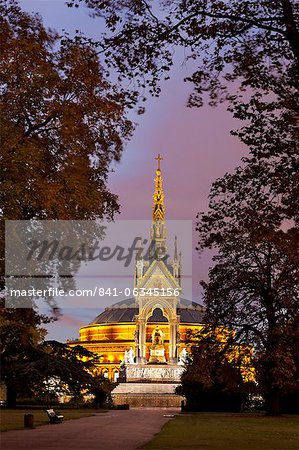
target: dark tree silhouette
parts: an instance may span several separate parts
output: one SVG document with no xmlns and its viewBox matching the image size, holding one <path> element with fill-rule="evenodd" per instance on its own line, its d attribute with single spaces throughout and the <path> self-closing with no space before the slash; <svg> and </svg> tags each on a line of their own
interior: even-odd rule
<svg viewBox="0 0 299 450">
<path fill-rule="evenodd" d="M 235 334 L 223 326 L 215 328 L 212 326 L 206 325 L 203 329 L 195 333 L 189 333 L 188 339 L 191 347 L 191 353 L 188 355 L 184 371 L 181 378 L 181 385 L 176 389 L 177 393 L 186 397 L 186 410 L 191 411 L 232 411 L 239 412 L 246 401 L 249 392 L 254 390 L 253 380 L 252 349 L 248 347 L 237 345 L 235 341 Z"/>
<path fill-rule="evenodd" d="M 0 0 L 0 33 L 1 45 L 0 68 L 0 81 L 1 197 L 0 215 L 2 219 L 34 220 L 39 219 L 87 219 L 106 218 L 111 219 L 119 207 L 116 195 L 110 192 L 107 185 L 110 163 L 120 159 L 125 141 L 131 136 L 133 125 L 127 117 L 127 111 L 135 102 L 135 92 L 128 93 L 107 81 L 95 49 L 79 40 L 71 41 L 67 36 L 61 37 L 55 31 L 45 28 L 40 17 L 23 12 L 15 0 Z M 44 343 L 44 331 L 41 326 L 45 319 L 32 309 L 3 309 L 1 318 L 2 338 L 1 350 L 3 367 L 0 373 L 8 389 L 8 404 L 15 404 L 17 391 L 27 385 L 32 391 L 35 381 L 42 388 L 45 377 L 59 373 L 59 362 L 65 360 L 65 365 L 61 364 L 60 378 L 69 376 L 68 368 L 74 372 L 76 368 L 87 377 L 87 372 L 82 372 L 74 350 Z M 1 277 L 4 272 L 4 220 L 1 223 Z M 76 382 L 69 379 L 69 386 L 73 391 L 77 389 Z M 1 290 L 4 283 L 1 278 Z"/>
<path fill-rule="evenodd" d="M 134 125 L 126 118 L 127 109 L 134 103 L 133 94 L 128 95 L 122 90 L 110 84 L 105 78 L 105 73 L 93 48 L 79 41 L 72 41 L 66 37 L 60 37 L 55 31 L 45 29 L 40 17 L 23 12 L 14 0 L 2 0 L 0 4 L 1 16 L 0 102 L 1 106 L 1 140 L 2 146 L 1 161 L 3 169 L 1 177 L 2 187 L 1 215 L 5 219 L 88 219 L 111 217 L 118 210 L 117 197 L 108 190 L 106 184 L 111 161 L 120 159 L 124 141 L 130 137 Z"/>
</svg>

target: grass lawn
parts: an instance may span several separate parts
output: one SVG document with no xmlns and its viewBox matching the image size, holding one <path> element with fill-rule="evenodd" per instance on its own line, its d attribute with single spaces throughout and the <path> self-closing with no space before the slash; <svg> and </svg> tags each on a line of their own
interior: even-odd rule
<svg viewBox="0 0 299 450">
<path fill-rule="evenodd" d="M 0 431 L 7 431 L 11 430 L 24 429 L 24 414 L 29 413 L 34 415 L 34 427 L 38 426 L 48 424 L 49 422 L 47 414 L 44 411 L 44 409 L 36 409 L 32 410 L 20 409 L 15 410 L 9 409 L 1 409 L 0 414 L 1 421 L 0 422 Z M 103 410 L 73 409 L 63 409 L 61 410 L 54 408 L 57 413 L 61 413 L 64 417 L 64 420 L 78 419 L 82 417 L 87 417 L 97 413 L 106 412 Z"/>
<path fill-rule="evenodd" d="M 144 447 L 146 449 L 176 449 L 219 450 L 299 450 L 299 416 L 285 416 L 277 418 L 251 414 L 213 413 L 194 413 L 196 414 L 181 415 L 177 416 L 163 427 L 160 433 L 157 434 L 153 440 Z"/>
</svg>

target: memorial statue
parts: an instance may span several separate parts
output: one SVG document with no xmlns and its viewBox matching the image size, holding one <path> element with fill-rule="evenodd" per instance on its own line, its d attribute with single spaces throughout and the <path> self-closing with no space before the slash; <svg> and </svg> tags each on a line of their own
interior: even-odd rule
<svg viewBox="0 0 299 450">
<path fill-rule="evenodd" d="M 129 364 L 133 364 L 134 362 L 134 351 L 132 347 L 130 347 L 130 350 L 128 352 L 128 362 Z"/>
<path fill-rule="evenodd" d="M 183 365 L 185 365 L 187 361 L 188 353 L 186 349 L 187 348 L 183 348 L 180 354 L 179 360 L 178 364 Z"/>
<path fill-rule="evenodd" d="M 165 356 L 164 339 L 164 335 L 162 331 L 163 330 L 160 330 L 158 326 L 153 330 L 152 335 L 152 344 L 150 350 L 150 357 L 149 362 L 150 364 L 154 364 L 165 363 L 166 361 Z"/>
<path fill-rule="evenodd" d="M 152 335 L 152 342 L 153 346 L 162 345 L 163 345 L 163 340 L 164 336 L 162 331 L 157 327 L 153 332 Z"/>
<path fill-rule="evenodd" d="M 132 347 L 129 348 L 131 349 L 127 351 L 127 349 L 124 353 L 124 360 L 125 364 L 134 364 L 134 351 Z"/>
</svg>

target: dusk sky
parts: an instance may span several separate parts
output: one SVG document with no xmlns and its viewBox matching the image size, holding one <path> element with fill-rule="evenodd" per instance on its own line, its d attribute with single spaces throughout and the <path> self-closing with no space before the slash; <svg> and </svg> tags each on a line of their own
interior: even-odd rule
<svg viewBox="0 0 299 450">
<path fill-rule="evenodd" d="M 206 210 L 211 183 L 226 172 L 231 171 L 240 163 L 240 158 L 247 152 L 240 142 L 229 134 L 230 130 L 238 127 L 239 123 L 233 120 L 223 106 L 213 109 L 208 106 L 199 109 L 186 107 L 187 98 L 192 89 L 191 85 L 183 82 L 184 77 L 190 74 L 190 69 L 180 64 L 180 56 L 178 53 L 177 64 L 172 71 L 170 80 L 162 84 L 162 95 L 158 98 L 151 98 L 146 102 L 146 114 L 132 117 L 138 124 L 132 140 L 127 143 L 121 162 L 113 167 L 115 172 L 111 173 L 109 184 L 111 191 L 119 196 L 121 207 L 120 219 L 151 219 L 151 213 L 156 163 L 154 157 L 159 153 L 163 155 L 162 168 L 167 219 L 178 219 L 194 220 L 198 211 Z M 87 10 L 83 6 L 78 9 L 67 9 L 63 0 L 38 0 L 34 1 L 22 0 L 19 4 L 28 12 L 39 12 L 47 26 L 60 30 L 64 29 L 72 34 L 79 29 L 89 37 L 97 38 L 102 30 L 99 20 L 90 18 Z M 49 338 L 62 340 L 77 337 L 79 326 L 87 324 L 99 311 L 81 309 L 65 312 L 59 321 L 49 326 Z M 210 261 L 209 253 L 199 258 L 194 250 L 193 259 L 193 300 L 201 303 L 200 291 L 198 283 L 200 279 L 207 279 L 207 272 Z M 197 240 L 194 232 L 194 246 Z"/>
</svg>

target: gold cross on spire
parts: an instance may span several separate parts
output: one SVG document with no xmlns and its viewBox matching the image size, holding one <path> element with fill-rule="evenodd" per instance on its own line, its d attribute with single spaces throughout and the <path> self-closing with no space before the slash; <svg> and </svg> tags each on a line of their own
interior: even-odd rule
<svg viewBox="0 0 299 450">
<path fill-rule="evenodd" d="M 156 158 L 155 156 L 155 160 L 159 161 L 158 162 L 158 168 L 160 171 L 160 163 L 162 159 L 163 161 L 163 159 L 160 154 L 160 152 Z"/>
</svg>

